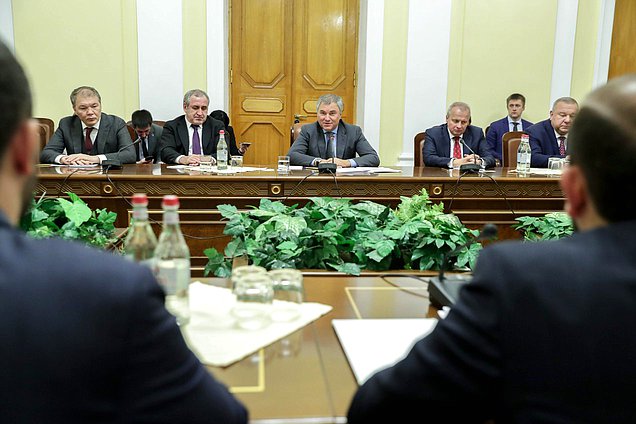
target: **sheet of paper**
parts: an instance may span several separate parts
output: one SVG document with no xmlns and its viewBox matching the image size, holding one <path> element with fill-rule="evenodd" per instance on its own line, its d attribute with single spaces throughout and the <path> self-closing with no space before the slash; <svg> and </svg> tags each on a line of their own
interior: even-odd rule
<svg viewBox="0 0 636 424">
<path fill-rule="evenodd" d="M 190 323 L 182 328 L 182 332 L 188 344 L 202 363 L 214 366 L 227 366 L 242 359 L 255 352 L 287 336 L 332 310 L 331 306 L 318 303 L 306 302 L 301 305 L 299 318 L 290 322 L 274 322 L 260 330 L 245 330 L 236 327 L 235 320 L 231 314 L 231 310 L 236 300 L 230 289 L 221 288 L 194 281 L 190 286 L 189 296 L 190 300 L 191 318 Z"/>
<path fill-rule="evenodd" d="M 430 333 L 439 320 L 432 319 L 336 319 L 332 320 L 332 324 L 358 383 L 361 384 L 378 371 L 394 364 L 406 356 L 415 342 Z"/>
</svg>

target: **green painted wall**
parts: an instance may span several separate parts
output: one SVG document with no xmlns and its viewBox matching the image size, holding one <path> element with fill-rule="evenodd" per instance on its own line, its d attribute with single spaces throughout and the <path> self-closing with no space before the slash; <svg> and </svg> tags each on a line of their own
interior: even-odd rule
<svg viewBox="0 0 636 424">
<path fill-rule="evenodd" d="M 183 0 L 183 31 L 182 29 L 184 50 L 183 52 L 184 92 L 190 89 L 198 88 L 205 91 L 207 88 L 207 68 L 206 57 L 207 53 L 206 32 L 206 0 Z"/>
<path fill-rule="evenodd" d="M 138 101 L 136 17 L 134 0 L 69 0 L 61 1 L 39 0 L 17 1 L 13 0 L 13 11 L 16 55 L 26 68 L 30 78 L 35 100 L 34 115 L 50 117 L 56 121 L 72 113 L 69 97 L 70 92 L 76 87 L 82 85 L 93 85 L 102 95 L 103 111 L 125 117 L 129 116 Z"/>
<path fill-rule="evenodd" d="M 382 163 L 389 165 L 395 164 L 402 150 L 404 111 L 405 87 L 408 20 L 408 0 L 391 0 L 385 2 L 384 19 L 383 61 L 382 68 L 381 95 L 380 138 L 381 142 L 378 153 Z"/>
</svg>

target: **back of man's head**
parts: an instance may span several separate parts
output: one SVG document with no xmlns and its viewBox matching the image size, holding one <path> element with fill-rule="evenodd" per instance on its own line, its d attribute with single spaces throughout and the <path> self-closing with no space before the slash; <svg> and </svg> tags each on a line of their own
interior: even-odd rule
<svg viewBox="0 0 636 424">
<path fill-rule="evenodd" d="M 153 120 L 152 116 L 150 112 L 144 109 L 138 110 L 132 113 L 131 117 L 131 121 L 133 128 L 144 128 L 144 129 L 152 125 Z"/>
<path fill-rule="evenodd" d="M 571 156 L 571 163 L 581 168 L 587 182 L 589 194 L 599 214 L 609 222 L 616 222 L 636 219 L 636 144 L 636 73 L 612 80 L 606 85 L 594 90 L 584 102 L 570 130 L 568 140 L 568 150 Z"/>
<path fill-rule="evenodd" d="M 4 44 L 0 42 L 0 154 L 0 158 L 4 155 L 10 140 L 20 123 L 31 117 L 32 111 L 32 105 L 30 88 L 24 71 L 11 52 Z"/>
</svg>

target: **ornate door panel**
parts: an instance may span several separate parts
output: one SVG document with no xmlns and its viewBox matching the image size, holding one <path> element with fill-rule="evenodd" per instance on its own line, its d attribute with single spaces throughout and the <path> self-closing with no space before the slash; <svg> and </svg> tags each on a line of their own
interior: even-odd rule
<svg viewBox="0 0 636 424">
<path fill-rule="evenodd" d="M 301 121 L 312 122 L 316 115 L 316 100 L 321 94 L 333 92 L 343 97 L 345 104 L 344 119 L 350 122 L 354 112 L 354 94 L 357 46 L 358 0 L 327 0 L 319 2 L 308 0 L 233 0 L 231 10 L 231 121 L 239 141 L 249 141 L 253 143 L 245 158 L 245 164 L 273 165 L 276 161 L 276 156 L 287 153 L 290 143 L 290 127 L 296 115 L 300 115 Z"/>
</svg>

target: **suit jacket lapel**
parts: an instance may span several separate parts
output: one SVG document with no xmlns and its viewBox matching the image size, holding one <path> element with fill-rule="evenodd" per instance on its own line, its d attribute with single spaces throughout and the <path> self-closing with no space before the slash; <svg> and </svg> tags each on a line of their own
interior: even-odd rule
<svg viewBox="0 0 636 424">
<path fill-rule="evenodd" d="M 188 123 L 184 115 L 183 120 L 180 120 L 179 124 L 177 129 L 180 141 L 184 150 L 183 152 L 184 156 L 189 154 L 189 138 Z"/>
<path fill-rule="evenodd" d="M 212 149 L 212 138 L 213 138 L 211 125 L 210 118 L 206 118 L 206 120 L 202 126 L 201 142 L 202 144 L 202 154 L 213 154 Z M 226 144 L 228 140 L 226 136 Z"/>
<path fill-rule="evenodd" d="M 442 151 L 437 153 L 441 156 L 445 157 L 450 154 L 450 148 L 451 146 L 449 133 L 447 124 L 444 124 L 442 130 L 443 131 L 442 138 L 442 146 L 440 146 L 440 147 Z"/>
<path fill-rule="evenodd" d="M 82 153 L 82 146 L 84 142 L 84 139 L 81 120 L 76 116 L 73 122 L 72 131 L 72 137 L 71 141 L 73 146 L 70 146 L 73 151 L 67 153 L 67 154 Z"/>
<path fill-rule="evenodd" d="M 318 124 L 320 123 L 316 122 L 317 140 L 319 155 L 322 158 L 326 158 L 326 145 L 325 136 L 322 127 Z"/>
<path fill-rule="evenodd" d="M 108 138 L 109 133 L 111 130 L 110 120 L 102 113 L 100 122 L 100 126 L 93 147 L 93 152 L 96 152 L 98 154 L 103 154 L 106 146 L 103 146 Z"/>
<path fill-rule="evenodd" d="M 342 119 L 339 124 L 336 139 L 336 156 L 339 158 L 343 158 L 347 142 L 347 132 L 344 125 Z"/>
</svg>

